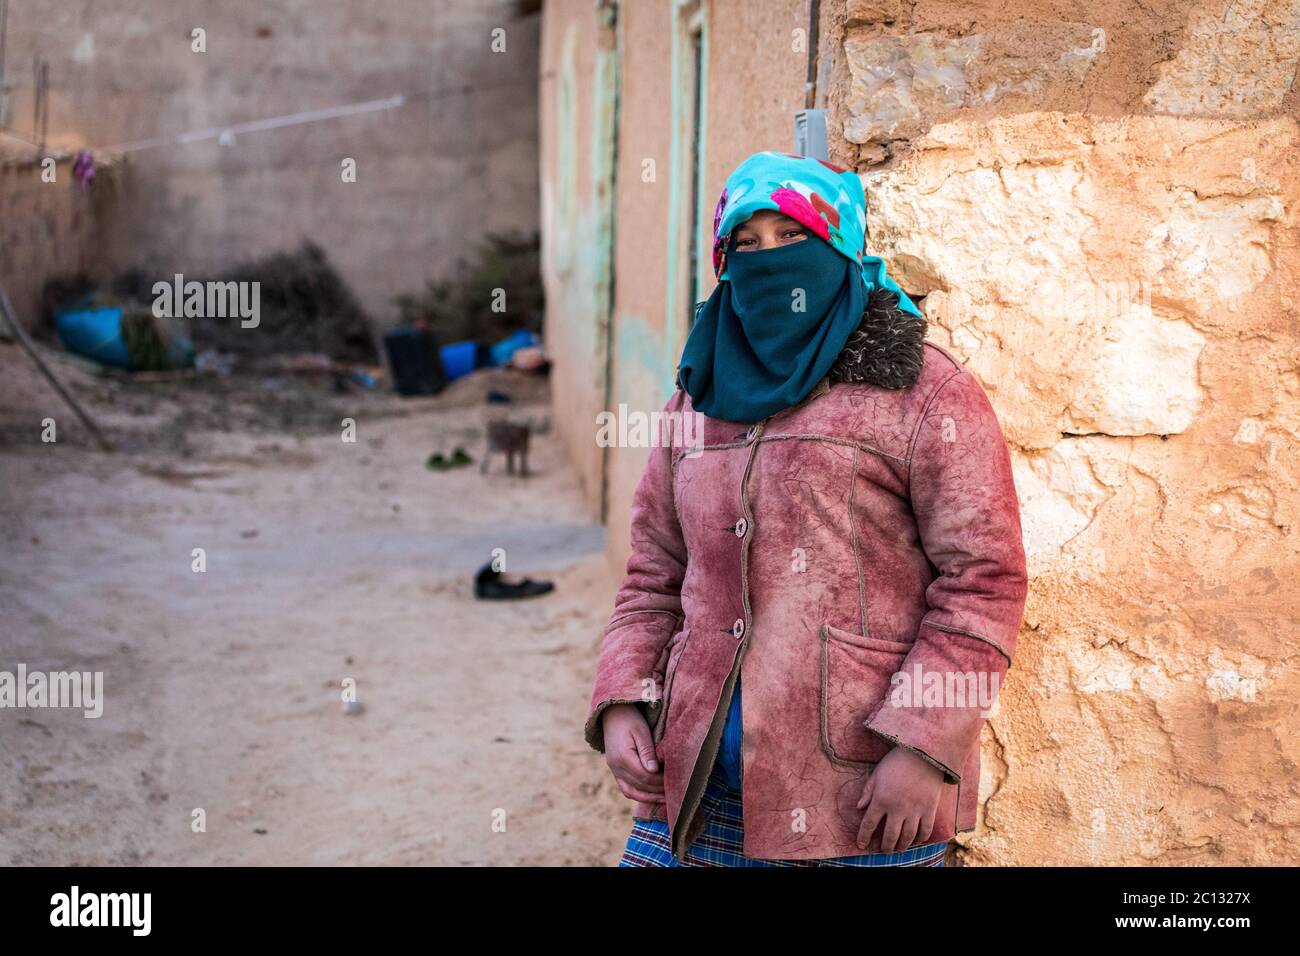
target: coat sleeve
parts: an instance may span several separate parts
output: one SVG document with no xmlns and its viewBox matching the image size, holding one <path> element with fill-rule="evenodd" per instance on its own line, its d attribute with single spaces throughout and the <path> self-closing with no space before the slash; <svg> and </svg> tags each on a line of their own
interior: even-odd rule
<svg viewBox="0 0 1300 956">
<path fill-rule="evenodd" d="M 625 575 L 601 641 L 594 687 L 583 735 L 590 746 L 600 752 L 605 751 L 601 715 L 613 703 L 637 703 L 650 721 L 661 701 L 663 672 L 668 644 L 683 618 L 681 588 L 686 566 L 686 548 L 676 510 L 673 491 L 673 448 L 661 431 L 636 489 L 630 506 L 630 554 Z M 685 393 L 678 389 L 664 408 L 663 413 L 676 413 L 676 420 L 665 415 L 660 421 L 681 420 Z"/>
<path fill-rule="evenodd" d="M 900 670 L 908 676 L 938 674 L 946 691 L 941 706 L 924 697 L 920 705 L 904 706 L 888 694 L 865 721 L 867 728 L 893 743 L 911 749 L 944 772 L 946 782 L 958 785 L 966 756 L 977 743 L 986 714 L 1013 658 L 1027 594 L 1027 577 L 1018 502 L 1007 445 L 991 404 L 974 376 L 962 368 L 940 385 L 928 400 L 911 443 L 909 490 L 922 546 L 938 574 L 925 591 L 928 610 Z"/>
</svg>

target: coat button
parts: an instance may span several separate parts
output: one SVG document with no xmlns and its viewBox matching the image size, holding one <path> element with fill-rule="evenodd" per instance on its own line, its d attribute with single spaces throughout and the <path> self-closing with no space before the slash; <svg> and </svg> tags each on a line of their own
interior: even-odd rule
<svg viewBox="0 0 1300 956">
<path fill-rule="evenodd" d="M 741 639 L 744 633 L 745 625 L 743 619 L 737 619 L 733 625 L 731 633 L 737 639 Z"/>
<path fill-rule="evenodd" d="M 748 526 L 747 520 L 742 516 L 737 522 L 734 528 L 735 535 L 739 538 L 743 538 L 747 530 Z"/>
</svg>

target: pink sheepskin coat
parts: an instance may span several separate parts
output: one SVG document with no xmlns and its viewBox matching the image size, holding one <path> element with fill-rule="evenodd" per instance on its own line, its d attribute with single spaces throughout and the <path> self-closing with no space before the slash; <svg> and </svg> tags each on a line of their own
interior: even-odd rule
<svg viewBox="0 0 1300 956">
<path fill-rule="evenodd" d="M 743 688 L 742 798 L 746 857 L 777 859 L 827 858 L 862 853 L 856 840 L 864 812 L 855 806 L 875 765 L 893 746 L 908 748 L 943 772 L 944 786 L 933 832 L 923 842 L 937 842 L 975 828 L 980 775 L 980 731 L 1014 653 L 1028 587 L 1020 519 L 1008 449 L 993 408 L 976 378 L 946 350 L 926 341 L 920 376 L 906 389 L 824 380 L 803 401 L 751 426 L 701 416 L 704 436 L 654 447 L 631 504 L 631 558 L 601 645 L 584 737 L 598 752 L 604 749 L 601 714 L 613 702 L 639 703 L 650 724 L 664 775 L 666 803 L 636 803 L 634 817 L 667 820 L 678 860 L 706 825 L 700 802 L 719 748 L 726 711 L 737 675 Z M 690 399 L 679 387 L 662 411 L 691 415 Z"/>
</svg>

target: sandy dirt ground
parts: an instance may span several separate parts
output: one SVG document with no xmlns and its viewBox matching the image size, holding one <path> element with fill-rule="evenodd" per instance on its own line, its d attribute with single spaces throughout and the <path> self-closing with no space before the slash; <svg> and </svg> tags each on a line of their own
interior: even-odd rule
<svg viewBox="0 0 1300 956">
<path fill-rule="evenodd" d="M 435 398 L 403 400 L 391 395 L 336 393 L 325 384 L 291 376 L 146 384 L 100 378 L 61 362 L 55 367 L 121 446 L 116 454 L 101 453 L 11 342 L 0 346 L 0 670 L 103 671 L 105 705 L 99 720 L 58 709 L 0 709 L 0 861 L 4 864 L 279 864 L 612 865 L 631 825 L 630 808 L 581 737 L 595 651 L 616 583 L 603 556 L 603 532 L 583 512 L 574 478 L 555 444 L 535 437 L 528 480 L 478 472 L 484 420 L 504 408 L 482 402 L 488 386 L 516 395 L 508 413 L 544 426 L 548 411 L 542 381 L 506 371 L 480 374 Z M 470 578 L 496 547 L 505 549 L 507 572 L 555 579 L 557 592 L 526 602 L 476 602 Z M 429 452 L 467 448 L 476 464 L 445 473 L 423 467 Z M 354 678 L 363 713 L 344 716 L 340 688 Z M 44 417 L 56 419 L 58 442 L 39 440 Z M 343 417 L 356 419 L 356 443 L 341 441 Z M 195 548 L 206 551 L 206 572 L 192 570 Z"/>
</svg>

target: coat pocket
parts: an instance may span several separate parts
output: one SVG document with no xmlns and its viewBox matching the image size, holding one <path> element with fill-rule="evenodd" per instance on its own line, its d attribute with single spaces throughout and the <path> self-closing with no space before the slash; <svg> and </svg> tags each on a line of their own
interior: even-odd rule
<svg viewBox="0 0 1300 956">
<path fill-rule="evenodd" d="M 875 764 L 893 747 L 890 743 L 865 727 L 865 721 L 892 689 L 891 679 L 901 668 L 911 644 L 868 637 L 823 624 L 820 634 L 820 741 L 824 752 L 837 763 L 861 766 Z"/>
<path fill-rule="evenodd" d="M 677 636 L 670 648 L 664 675 L 663 691 L 661 695 L 659 713 L 653 731 L 652 738 L 655 743 L 660 742 L 666 732 L 673 688 L 677 671 L 690 634 L 690 628 L 684 628 Z"/>
</svg>

